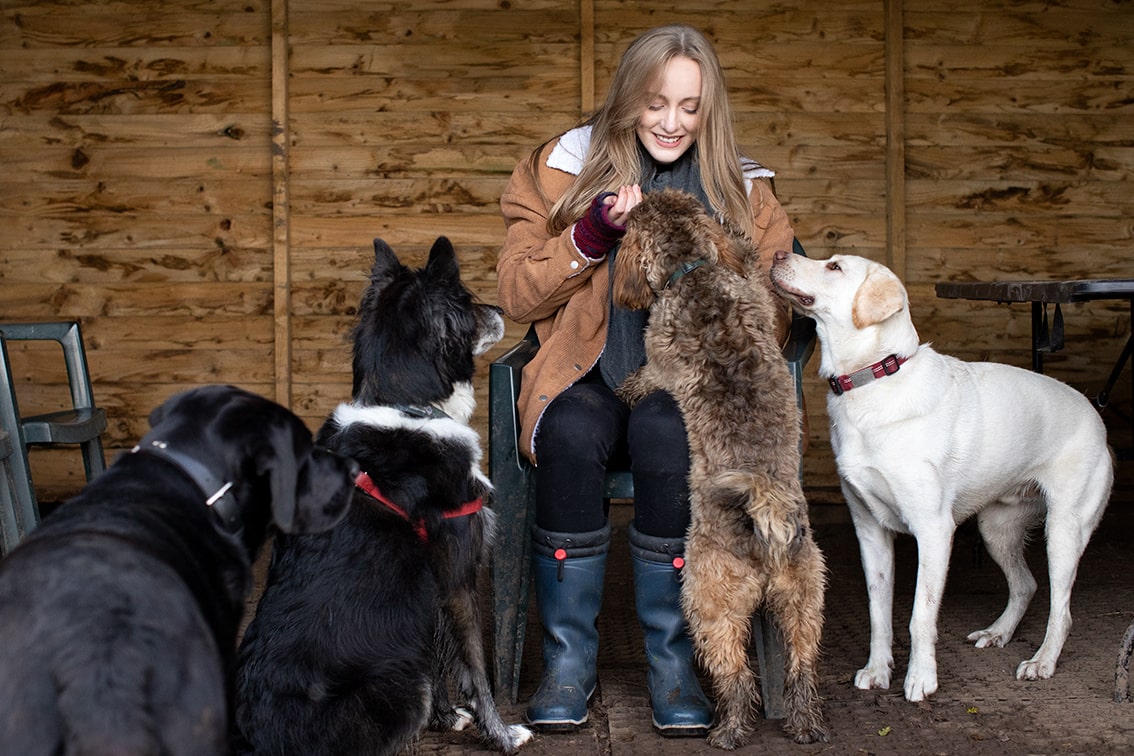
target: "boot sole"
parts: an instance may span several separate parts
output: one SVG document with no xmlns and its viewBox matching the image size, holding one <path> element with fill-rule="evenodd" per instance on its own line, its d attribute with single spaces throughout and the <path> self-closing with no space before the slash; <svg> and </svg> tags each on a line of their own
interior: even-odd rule
<svg viewBox="0 0 1134 756">
<path fill-rule="evenodd" d="M 540 732 L 557 733 L 568 733 L 576 731 L 589 720 L 589 715 L 576 722 L 571 720 L 541 721 L 529 721 L 528 724 L 534 729 Z"/>
</svg>

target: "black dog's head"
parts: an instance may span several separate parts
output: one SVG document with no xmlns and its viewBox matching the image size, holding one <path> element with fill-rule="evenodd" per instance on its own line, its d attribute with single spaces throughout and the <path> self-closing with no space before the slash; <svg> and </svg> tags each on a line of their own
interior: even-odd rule
<svg viewBox="0 0 1134 756">
<path fill-rule="evenodd" d="M 472 411 L 472 381 L 475 365 L 474 359 L 501 339 L 505 330 L 499 308 L 477 302 L 462 282 L 454 249 L 446 237 L 438 237 L 431 250 L 426 266 L 415 271 L 400 263 L 391 247 L 380 239 L 374 240 L 374 259 L 369 285 L 361 299 L 358 323 L 354 331 L 353 378 L 353 400 L 359 405 L 436 405 L 451 416 L 466 422 Z"/>
<path fill-rule="evenodd" d="M 247 530 L 244 540 L 251 542 L 262 536 L 270 519 L 285 533 L 317 532 L 334 526 L 346 513 L 358 468 L 354 461 L 313 445 L 312 434 L 294 413 L 265 398 L 232 386 L 199 387 L 173 396 L 150 413 L 151 429 L 138 447 L 158 453 L 177 463 L 203 485 L 202 478 L 232 484 L 224 499 L 224 512 L 216 510 L 220 519 L 236 525 L 229 530 Z"/>
</svg>

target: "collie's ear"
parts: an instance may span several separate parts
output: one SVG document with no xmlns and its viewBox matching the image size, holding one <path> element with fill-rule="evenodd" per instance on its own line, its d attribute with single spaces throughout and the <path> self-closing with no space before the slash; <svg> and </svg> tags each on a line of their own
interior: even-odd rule
<svg viewBox="0 0 1134 756">
<path fill-rule="evenodd" d="M 426 270 L 433 278 L 459 281 L 460 277 L 459 265 L 456 258 L 456 254 L 452 244 L 446 236 L 439 236 L 432 246 L 426 266 Z"/>
<path fill-rule="evenodd" d="M 856 293 L 852 305 L 852 321 L 855 327 L 861 329 L 882 322 L 903 309 L 906 302 L 906 292 L 900 281 L 886 269 L 880 266 L 872 266 Z"/>
<path fill-rule="evenodd" d="M 647 256 L 652 253 L 644 247 L 653 245 L 653 240 L 647 235 L 643 235 L 635 228 L 631 227 L 626 233 L 616 254 L 614 267 L 611 273 L 613 277 L 612 288 L 612 299 L 614 303 L 628 309 L 646 309 L 653 303 L 654 295 L 649 286 L 646 271 Z M 652 254 L 657 254 L 656 248 Z"/>
<path fill-rule="evenodd" d="M 390 245 L 380 238 L 373 239 L 374 258 L 373 271 L 378 272 L 400 265 L 399 260 Z"/>
</svg>

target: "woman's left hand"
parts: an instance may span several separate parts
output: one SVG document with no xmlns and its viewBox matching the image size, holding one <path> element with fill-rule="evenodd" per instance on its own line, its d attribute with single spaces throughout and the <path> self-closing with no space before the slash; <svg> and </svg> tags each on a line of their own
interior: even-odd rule
<svg viewBox="0 0 1134 756">
<path fill-rule="evenodd" d="M 624 227 L 628 220 L 630 212 L 633 208 L 642 201 L 642 194 L 639 184 L 619 186 L 616 196 L 608 197 L 607 202 L 609 206 L 607 217 L 610 222 L 620 227 Z"/>
</svg>

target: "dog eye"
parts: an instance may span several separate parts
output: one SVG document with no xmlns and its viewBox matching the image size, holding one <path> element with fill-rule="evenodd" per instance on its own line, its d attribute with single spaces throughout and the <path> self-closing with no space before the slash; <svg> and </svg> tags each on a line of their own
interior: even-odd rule
<svg viewBox="0 0 1134 756">
<path fill-rule="evenodd" d="M 826 266 L 827 269 L 833 271 L 841 271 L 841 268 L 837 262 L 831 261 Z"/>
</svg>

